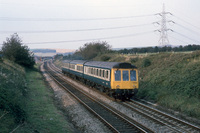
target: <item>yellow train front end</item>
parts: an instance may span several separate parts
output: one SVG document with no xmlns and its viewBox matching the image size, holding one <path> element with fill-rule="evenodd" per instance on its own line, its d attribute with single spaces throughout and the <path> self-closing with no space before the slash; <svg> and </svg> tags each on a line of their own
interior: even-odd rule
<svg viewBox="0 0 200 133">
<path fill-rule="evenodd" d="M 111 71 L 111 88 L 114 93 L 114 97 L 122 99 L 129 99 L 137 93 L 139 85 L 138 78 L 138 70 L 135 68 L 131 68 L 121 69 L 113 68 Z"/>
</svg>

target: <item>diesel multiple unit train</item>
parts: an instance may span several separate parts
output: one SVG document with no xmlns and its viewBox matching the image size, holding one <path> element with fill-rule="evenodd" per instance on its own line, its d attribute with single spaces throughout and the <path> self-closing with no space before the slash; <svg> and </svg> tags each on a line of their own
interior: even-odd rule
<svg viewBox="0 0 200 133">
<path fill-rule="evenodd" d="M 138 83 L 138 72 L 137 68 L 133 65 L 129 63 L 113 62 L 90 61 L 81 60 L 64 60 L 63 63 L 62 69 L 62 73 L 63 73 L 73 78 L 83 82 L 88 85 L 96 88 L 108 94 L 113 96 L 116 99 L 129 99 L 137 93 L 139 84 Z"/>
</svg>

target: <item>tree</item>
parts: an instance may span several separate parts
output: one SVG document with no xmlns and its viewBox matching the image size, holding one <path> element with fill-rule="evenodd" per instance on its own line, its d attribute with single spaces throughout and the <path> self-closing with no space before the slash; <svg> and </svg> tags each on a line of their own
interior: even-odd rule
<svg viewBox="0 0 200 133">
<path fill-rule="evenodd" d="M 92 59 L 97 56 L 108 52 L 110 51 L 111 46 L 107 44 L 109 43 L 106 42 L 89 42 L 91 43 L 86 43 L 84 46 L 79 48 L 79 49 L 75 54 L 78 52 L 83 58 L 84 59 L 88 60 Z"/>
<path fill-rule="evenodd" d="M 2 60 L 2 58 L 3 54 L 2 56 L 2 51 L 0 51 L 0 63 Z"/>
<path fill-rule="evenodd" d="M 23 41 L 19 38 L 18 34 L 14 33 L 16 34 L 11 35 L 11 37 L 9 38 L 7 38 L 6 42 L 3 42 L 2 51 L 4 57 L 8 59 L 17 63 L 26 67 L 33 67 L 35 63 L 34 59 L 34 55 L 33 54 L 29 49 L 28 47 L 23 45 L 22 42 Z"/>
</svg>

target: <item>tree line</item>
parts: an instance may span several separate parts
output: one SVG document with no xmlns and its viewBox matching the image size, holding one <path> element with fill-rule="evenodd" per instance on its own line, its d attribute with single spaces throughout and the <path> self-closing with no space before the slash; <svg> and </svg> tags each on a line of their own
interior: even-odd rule
<svg viewBox="0 0 200 133">
<path fill-rule="evenodd" d="M 153 47 L 135 48 L 127 49 L 115 50 L 111 50 L 111 46 L 106 42 L 91 42 L 89 43 L 84 44 L 84 46 L 79 48 L 75 53 L 64 56 L 63 59 L 68 59 L 85 60 L 91 60 L 96 57 L 103 54 L 108 53 L 112 53 L 129 54 L 147 53 L 170 52 L 176 52 L 191 51 L 200 50 L 200 45 L 194 45 L 196 44 L 184 46 L 173 47 L 169 46 L 159 47 L 157 46 Z"/>
<path fill-rule="evenodd" d="M 159 47 L 158 46 L 152 47 L 139 48 L 125 49 L 127 48 L 117 51 L 120 53 L 126 54 L 130 54 L 145 53 L 150 53 L 165 52 L 178 52 L 187 51 L 191 51 L 200 50 L 200 45 L 194 45 L 196 44 L 190 45 L 192 44 L 185 46 L 173 47 L 169 46 Z"/>
</svg>

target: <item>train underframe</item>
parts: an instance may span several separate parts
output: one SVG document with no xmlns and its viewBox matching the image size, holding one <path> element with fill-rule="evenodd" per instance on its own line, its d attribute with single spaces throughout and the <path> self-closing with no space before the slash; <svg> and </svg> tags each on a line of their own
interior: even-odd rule
<svg viewBox="0 0 200 133">
<path fill-rule="evenodd" d="M 130 98 L 131 98 L 137 93 L 138 89 L 111 89 L 107 87 L 100 85 L 94 82 L 90 81 L 86 79 L 84 79 L 81 77 L 79 77 L 73 74 L 65 72 L 62 72 L 66 75 L 76 80 L 80 81 L 85 84 L 91 87 L 98 89 L 99 91 L 103 92 L 112 97 L 116 99 L 119 99 L 123 101 L 130 100 Z"/>
</svg>

